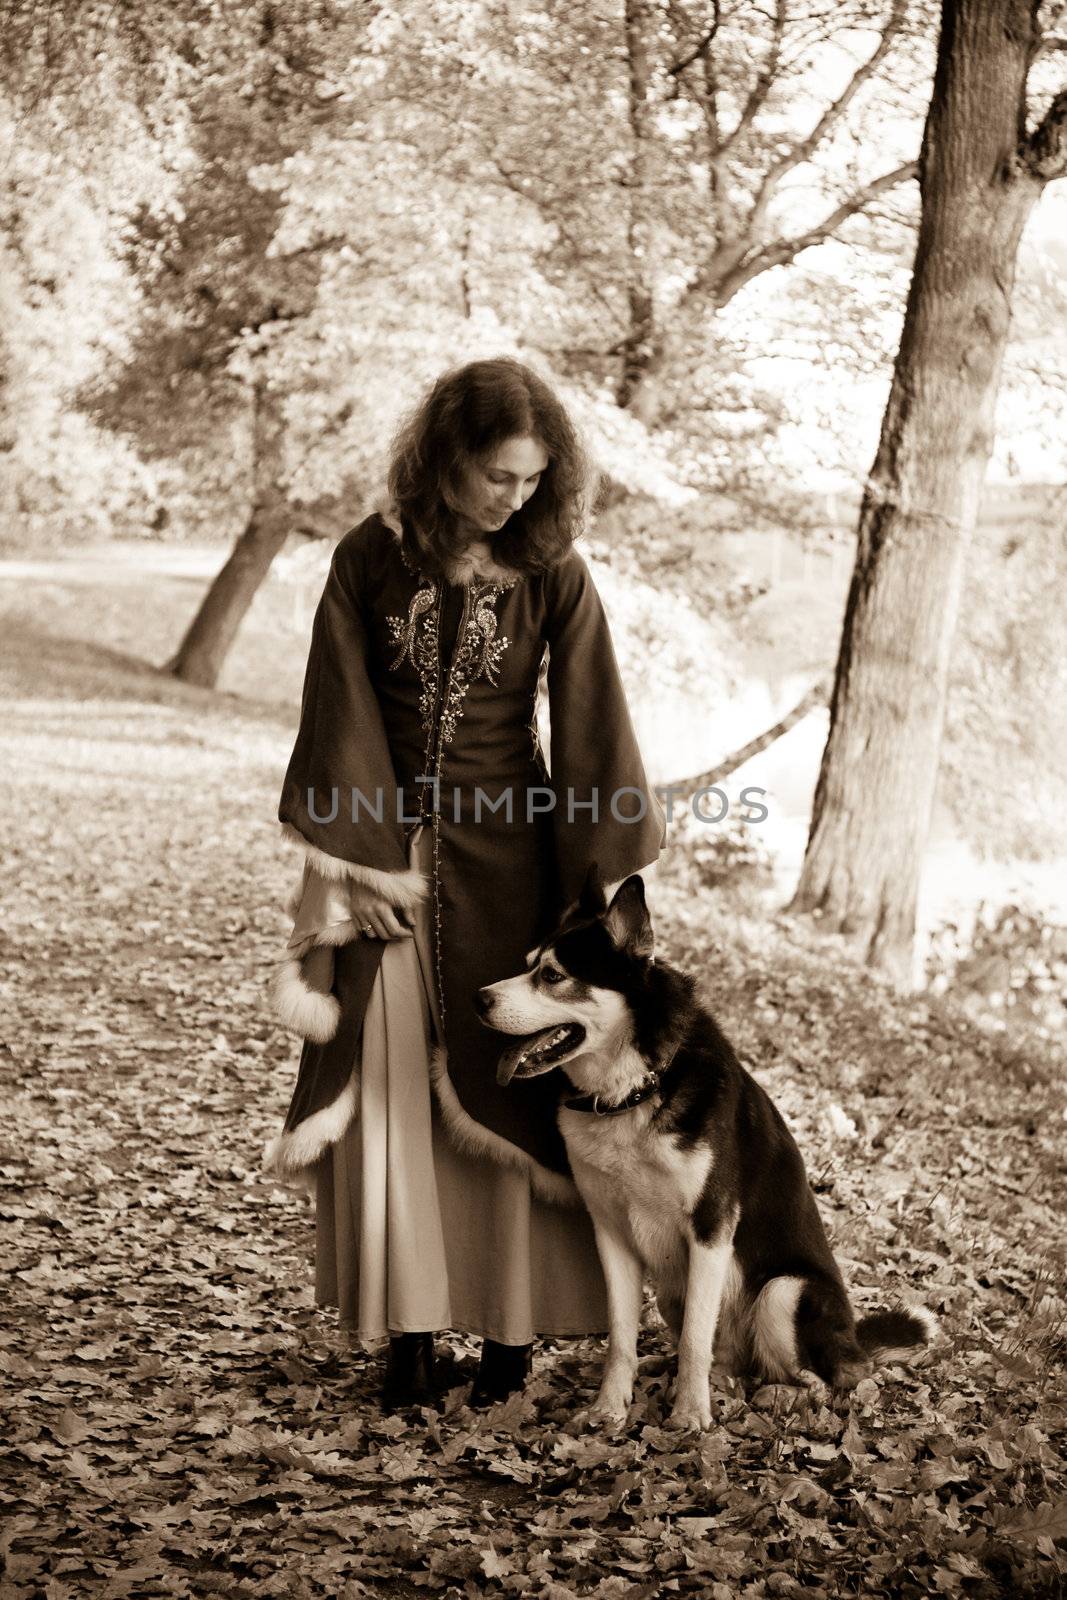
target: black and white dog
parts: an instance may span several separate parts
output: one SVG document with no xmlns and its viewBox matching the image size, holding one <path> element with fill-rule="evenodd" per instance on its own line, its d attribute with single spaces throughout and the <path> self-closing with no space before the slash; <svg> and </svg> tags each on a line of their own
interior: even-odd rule
<svg viewBox="0 0 1067 1600">
<path fill-rule="evenodd" d="M 591 1415 L 622 1421 L 632 1398 L 644 1275 L 650 1275 L 661 1313 L 680 1344 L 673 1425 L 706 1429 L 711 1423 L 709 1371 L 713 1358 L 731 1370 L 760 1374 L 768 1379 L 850 1386 L 879 1360 L 905 1358 L 935 1336 L 936 1321 L 928 1311 L 882 1311 L 856 1321 L 822 1224 L 799 1150 L 773 1102 L 745 1069 L 697 993 L 696 979 L 654 959 L 652 929 L 640 876 L 628 877 L 608 905 L 596 865 L 550 941 L 528 954 L 526 972 L 478 991 L 481 1020 L 502 1033 L 520 1036 L 501 1056 L 497 1081 L 528 1078 L 561 1067 L 578 1093 L 563 1097 L 558 1118 L 576 1183 L 592 1218 L 608 1291 L 610 1334 L 606 1365 Z"/>
</svg>

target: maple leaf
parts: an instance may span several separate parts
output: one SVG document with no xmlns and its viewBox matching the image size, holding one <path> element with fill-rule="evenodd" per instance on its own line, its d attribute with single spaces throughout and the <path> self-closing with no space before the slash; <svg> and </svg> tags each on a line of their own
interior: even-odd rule
<svg viewBox="0 0 1067 1600">
<path fill-rule="evenodd" d="M 1021 1540 L 1056 1539 L 1067 1537 L 1067 1498 L 1056 1503 L 1044 1502 L 1033 1513 L 999 1525 L 998 1533 Z"/>
<path fill-rule="evenodd" d="M 500 1554 L 490 1546 L 480 1552 L 481 1565 L 486 1576 L 490 1578 L 500 1578 L 508 1576 L 515 1571 L 513 1563 L 509 1557 Z"/>
</svg>

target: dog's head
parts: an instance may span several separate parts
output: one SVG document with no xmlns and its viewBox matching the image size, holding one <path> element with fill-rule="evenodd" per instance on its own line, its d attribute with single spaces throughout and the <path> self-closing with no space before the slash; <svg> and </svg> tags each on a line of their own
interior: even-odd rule
<svg viewBox="0 0 1067 1600">
<path fill-rule="evenodd" d="M 479 989 L 474 1003 L 484 1024 L 517 1040 L 500 1058 L 496 1079 L 502 1084 L 543 1074 L 580 1056 L 627 1045 L 632 1034 L 631 999 L 653 954 L 653 934 L 641 877 L 635 873 L 621 884 L 608 905 L 598 864 L 591 864 L 579 898 L 567 909 L 551 939 L 528 953 L 526 972 Z"/>
</svg>

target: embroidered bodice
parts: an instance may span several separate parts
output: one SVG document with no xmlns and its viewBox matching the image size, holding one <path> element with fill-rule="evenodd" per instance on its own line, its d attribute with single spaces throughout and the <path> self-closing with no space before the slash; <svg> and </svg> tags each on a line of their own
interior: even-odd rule
<svg viewBox="0 0 1067 1600">
<path fill-rule="evenodd" d="M 422 573 L 412 565 L 400 543 L 398 527 L 379 515 L 383 533 L 368 540 L 368 590 L 375 596 L 368 615 L 368 670 L 380 703 L 398 784 L 404 789 L 404 816 L 429 818 L 433 808 L 433 782 L 438 782 L 439 804 L 468 810 L 476 785 L 493 798 L 509 786 L 518 800 L 527 786 L 544 784 L 548 774 L 536 733 L 537 688 L 546 645 L 544 581 L 497 566 L 483 549 L 473 548 L 443 579 Z M 458 786 L 463 792 L 457 801 L 452 792 Z"/>
<path fill-rule="evenodd" d="M 664 812 L 653 794 L 637 817 L 632 797 L 644 805 L 648 789 L 602 604 L 580 552 L 571 550 L 546 572 L 522 575 L 468 551 L 463 568 L 438 578 L 411 565 L 396 530 L 374 511 L 339 540 L 315 618 L 302 698 L 301 723 L 284 784 L 278 815 L 322 853 L 390 872 L 405 870 L 405 830 L 430 814 L 437 840 L 458 874 L 478 879 L 487 860 L 523 857 L 528 871 L 547 851 L 555 857 L 564 891 L 577 895 L 594 856 L 609 881 L 656 855 L 665 833 Z M 538 695 L 547 654 L 544 684 L 551 727 L 551 779 L 537 733 Z M 387 799 L 384 810 L 367 813 L 380 793 Z"/>
</svg>

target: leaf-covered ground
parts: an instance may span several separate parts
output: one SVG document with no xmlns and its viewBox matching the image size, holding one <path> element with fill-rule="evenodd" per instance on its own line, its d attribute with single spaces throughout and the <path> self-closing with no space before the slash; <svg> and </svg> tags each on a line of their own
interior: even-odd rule
<svg viewBox="0 0 1067 1600">
<path fill-rule="evenodd" d="M 158 591 L 66 588 L 61 575 L 48 585 L 6 583 L 0 786 L 5 811 L 0 1268 L 8 1311 L 0 1341 L 4 1410 L 0 1515 L 5 1597 L 507 1594 L 540 1596 L 1037 1595 L 1061 1594 L 1067 1565 L 1064 1417 L 1063 1100 L 1057 1059 L 985 1034 L 947 1008 L 895 998 L 799 928 L 738 922 L 688 891 L 678 863 L 663 873 L 655 903 L 664 953 L 702 972 L 722 1022 L 793 1124 L 857 1303 L 913 1298 L 939 1313 L 945 1340 L 915 1369 L 889 1368 L 833 1410 L 792 1389 L 716 1384 L 715 1427 L 703 1437 L 664 1430 L 670 1352 L 651 1312 L 642 1336 L 643 1371 L 627 1429 L 611 1436 L 578 1431 L 572 1415 L 596 1388 L 598 1341 L 539 1346 L 528 1391 L 490 1413 L 471 1413 L 458 1386 L 442 1412 L 386 1419 L 375 1405 L 380 1366 L 312 1303 L 312 1205 L 261 1175 L 258 1154 L 284 1112 L 298 1051 L 264 1006 L 263 978 L 289 928 L 280 909 L 294 870 L 275 842 L 274 809 L 293 711 L 174 686 L 136 659 L 160 659 Z M 475 1348 L 459 1337 L 446 1340 L 461 1365 Z"/>
</svg>

